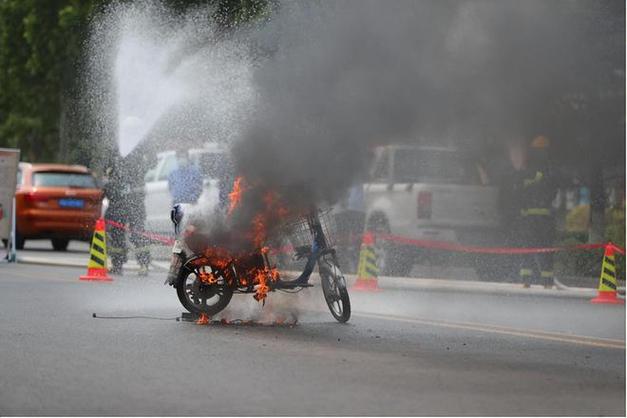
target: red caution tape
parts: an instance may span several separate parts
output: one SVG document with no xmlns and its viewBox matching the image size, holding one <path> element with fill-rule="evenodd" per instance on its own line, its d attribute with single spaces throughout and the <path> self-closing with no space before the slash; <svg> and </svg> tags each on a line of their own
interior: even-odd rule
<svg viewBox="0 0 627 418">
<path fill-rule="evenodd" d="M 615 251 L 621 254 L 621 255 L 625 255 L 625 249 L 614 244 L 610 242 L 609 244 L 608 242 L 608 246 L 612 247 L 614 251 Z"/>
<path fill-rule="evenodd" d="M 380 239 L 423 248 L 466 253 L 491 254 L 518 254 L 551 253 L 578 250 L 591 250 L 605 248 L 609 246 L 622 255 L 625 255 L 625 249 L 611 242 L 605 243 L 582 244 L 569 246 L 553 247 L 534 247 L 530 248 L 512 247 L 484 247 L 463 245 L 444 241 L 426 240 L 419 240 L 395 235 L 378 233 L 376 237 Z M 173 245 L 175 239 L 148 231 L 133 230 L 128 225 L 110 220 L 106 220 L 107 224 L 145 237 L 161 243 L 165 245 Z M 271 249 L 271 254 L 288 253 L 294 250 L 289 244 L 288 246 Z"/>
<path fill-rule="evenodd" d="M 143 231 L 131 229 L 128 225 L 111 220 L 106 220 L 106 223 L 109 225 L 119 229 L 123 229 L 134 234 L 140 235 L 152 240 L 159 242 L 165 245 L 173 245 L 175 240 L 173 238 L 166 236 L 147 231 Z"/>
<path fill-rule="evenodd" d="M 604 243 L 582 244 L 570 246 L 533 248 L 507 247 L 490 247 L 468 246 L 455 243 L 441 241 L 427 240 L 419 240 L 388 234 L 377 234 L 377 238 L 381 239 L 419 247 L 457 252 L 470 253 L 497 254 L 522 254 L 545 253 L 552 253 L 564 251 L 583 250 L 588 250 L 604 248 L 607 246 L 613 246 L 614 250 L 624 255 L 626 251 L 612 243 Z"/>
</svg>

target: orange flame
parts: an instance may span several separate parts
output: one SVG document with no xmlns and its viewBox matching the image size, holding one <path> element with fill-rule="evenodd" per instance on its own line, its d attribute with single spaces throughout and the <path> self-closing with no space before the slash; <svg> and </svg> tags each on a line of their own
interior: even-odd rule
<svg viewBox="0 0 627 418">
<path fill-rule="evenodd" d="M 204 266 L 203 268 L 199 273 L 199 279 L 200 279 L 202 283 L 209 285 L 215 284 L 217 283 L 217 279 L 213 274 L 212 272 L 206 272 Z"/>
<path fill-rule="evenodd" d="M 209 318 L 207 314 L 203 313 L 201 313 L 200 316 L 196 322 L 197 325 L 207 325 L 209 322 Z"/>
<path fill-rule="evenodd" d="M 254 297 L 257 301 L 261 301 L 265 299 L 267 295 L 270 290 L 268 283 L 270 281 L 276 282 L 279 278 L 279 273 L 276 267 L 269 268 L 265 267 L 265 268 L 256 270 L 255 282 L 257 285 L 256 292 Z"/>
<path fill-rule="evenodd" d="M 233 189 L 229 194 L 229 202 L 228 215 L 230 216 L 236 207 L 240 204 L 244 190 L 244 180 L 241 176 L 236 178 L 234 182 Z"/>
<path fill-rule="evenodd" d="M 238 270 L 238 261 L 244 261 L 249 254 L 232 254 L 226 248 L 210 247 L 204 250 L 203 256 L 207 258 L 212 266 L 222 271 L 228 284 L 247 287 L 254 286 L 255 290 L 254 298 L 258 301 L 263 301 L 271 289 L 271 282 L 279 281 L 279 273 L 276 267 L 267 266 L 267 260 L 262 266 L 248 267 L 246 273 Z M 273 191 L 269 191 L 263 195 L 264 208 L 253 216 L 250 222 L 248 231 L 243 231 L 244 235 L 264 257 L 270 252 L 269 248 L 264 246 L 268 238 L 270 225 L 277 225 L 288 216 L 289 211 L 283 206 L 279 194 Z M 250 188 L 246 181 L 243 177 L 237 177 L 229 194 L 229 206 L 227 214 L 229 216 L 241 205 L 243 193 Z M 200 280 L 206 284 L 214 284 L 218 282 L 214 274 L 203 270 L 200 274 Z M 235 266 L 235 270 L 229 266 Z M 246 261 L 241 264 L 247 265 Z"/>
</svg>

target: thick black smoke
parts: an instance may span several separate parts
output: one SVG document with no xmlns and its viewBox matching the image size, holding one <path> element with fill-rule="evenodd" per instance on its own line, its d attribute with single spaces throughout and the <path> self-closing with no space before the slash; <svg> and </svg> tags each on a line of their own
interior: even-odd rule
<svg viewBox="0 0 627 418">
<path fill-rule="evenodd" d="M 243 137 L 234 144 L 233 153 L 239 172 L 273 190 L 279 190 L 290 205 L 302 207 L 322 202 L 334 203 L 365 170 L 370 148 L 378 143 L 425 141 L 475 147 L 485 146 L 487 138 L 503 142 L 518 137 L 528 138 L 552 129 L 549 110 L 558 99 L 570 92 L 578 91 L 597 80 L 598 65 L 588 61 L 597 57 L 582 45 L 587 11 L 585 2 L 559 1 L 414 1 L 356 1 L 283 3 L 279 12 L 260 33 L 259 42 L 269 56 L 259 62 L 254 77 L 257 94 L 256 111 Z"/>
<path fill-rule="evenodd" d="M 257 60 L 253 78 L 256 93 L 255 112 L 247 118 L 244 135 L 233 143 L 232 152 L 238 173 L 247 179 L 252 188 L 246 195 L 233 221 L 239 227 L 250 225 L 253 216 L 264 209 L 263 197 L 268 190 L 277 191 L 289 209 L 299 211 L 315 205 L 335 203 L 353 183 L 365 174 L 371 148 L 376 145 L 399 142 L 424 142 L 465 147 L 485 155 L 495 154 L 489 147 L 520 138 L 529 138 L 542 133 L 556 138 L 560 132 L 555 111 L 563 97 L 581 92 L 594 92 L 610 70 L 602 58 L 609 55 L 589 28 L 604 24 L 611 15 L 625 9 L 603 1 L 597 5 L 579 1 L 400 0 L 345 0 L 334 2 L 285 2 L 267 24 L 252 36 L 263 56 Z M 609 47 L 609 54 L 624 54 L 624 48 Z M 624 85 L 624 71 L 619 77 Z"/>
<path fill-rule="evenodd" d="M 443 53 L 441 45 L 455 11 L 448 4 L 441 2 L 361 2 L 284 3 L 279 15 L 265 28 L 263 41 L 275 42 L 272 56 L 260 65 L 254 76 L 258 93 L 257 112 L 245 136 L 235 144 L 233 151 L 237 166 L 246 177 L 263 181 L 268 188 L 280 191 L 290 205 L 305 206 L 323 201 L 333 203 L 364 170 L 371 145 L 414 134 L 426 117 L 441 87 L 435 80 L 438 75 L 437 63 Z"/>
</svg>

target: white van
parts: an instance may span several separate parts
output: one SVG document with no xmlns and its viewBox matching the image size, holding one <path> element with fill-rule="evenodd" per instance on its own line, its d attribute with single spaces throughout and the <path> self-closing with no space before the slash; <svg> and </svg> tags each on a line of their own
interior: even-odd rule
<svg viewBox="0 0 627 418">
<path fill-rule="evenodd" d="M 170 219 L 170 212 L 172 205 L 172 198 L 168 188 L 168 176 L 177 166 L 176 151 L 165 151 L 157 155 L 157 165 L 146 172 L 145 179 L 145 186 L 146 230 L 160 233 L 173 234 L 173 229 Z M 219 176 L 225 175 L 224 170 L 227 155 L 226 151 L 222 146 L 215 144 L 206 144 L 204 148 L 189 150 L 190 163 L 197 165 L 205 176 L 203 183 L 203 191 L 197 203 L 210 210 L 219 204 Z"/>
</svg>

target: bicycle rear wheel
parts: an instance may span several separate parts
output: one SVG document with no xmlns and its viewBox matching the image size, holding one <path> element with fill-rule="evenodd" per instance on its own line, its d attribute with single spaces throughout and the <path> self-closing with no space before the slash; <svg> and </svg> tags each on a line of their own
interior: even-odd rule
<svg viewBox="0 0 627 418">
<path fill-rule="evenodd" d="M 341 323 L 345 323 L 349 320 L 351 313 L 351 307 L 345 279 L 339 268 L 334 258 L 328 256 L 320 259 L 318 263 L 323 293 L 327 304 L 331 313 L 336 320 Z"/>
</svg>

